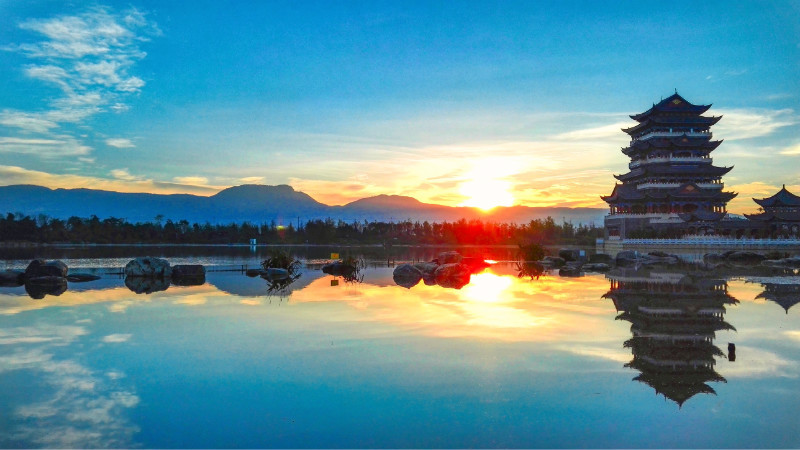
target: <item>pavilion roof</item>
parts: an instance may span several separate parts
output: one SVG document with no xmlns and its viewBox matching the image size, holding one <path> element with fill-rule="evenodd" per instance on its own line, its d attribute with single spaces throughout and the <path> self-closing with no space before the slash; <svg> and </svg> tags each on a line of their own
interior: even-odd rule
<svg viewBox="0 0 800 450">
<path fill-rule="evenodd" d="M 679 95 L 676 90 L 675 94 L 671 95 L 665 99 L 656 104 L 646 111 L 640 114 L 630 115 L 632 119 L 640 122 L 650 116 L 659 113 L 680 113 L 701 114 L 707 111 L 712 105 L 695 105 L 689 102 Z"/>
<path fill-rule="evenodd" d="M 722 219 L 727 213 L 721 212 L 717 212 L 698 210 L 691 213 L 678 213 L 679 217 L 685 222 L 708 221 L 717 221 Z"/>
<path fill-rule="evenodd" d="M 743 214 L 750 220 L 766 222 L 768 221 L 787 222 L 800 222 L 800 212 L 769 211 L 755 214 Z"/>
<path fill-rule="evenodd" d="M 759 199 L 753 199 L 756 203 L 765 208 L 770 207 L 800 206 L 800 197 L 788 191 L 783 184 L 782 190 L 770 197 Z"/>
</svg>

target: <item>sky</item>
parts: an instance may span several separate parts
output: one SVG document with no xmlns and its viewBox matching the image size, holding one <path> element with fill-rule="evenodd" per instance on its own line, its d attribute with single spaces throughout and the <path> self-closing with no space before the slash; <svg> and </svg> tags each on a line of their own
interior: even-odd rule
<svg viewBox="0 0 800 450">
<path fill-rule="evenodd" d="M 118 2 L 0 1 L 0 185 L 35 184 L 55 188 L 81 187 L 129 192 L 213 194 L 227 187 L 245 184 L 288 184 L 326 204 L 341 204 L 379 194 L 409 195 L 425 202 L 449 205 L 514 204 L 533 206 L 606 207 L 600 196 L 612 192 L 615 174 L 626 173 L 628 160 L 620 151 L 630 140 L 620 129 L 635 124 L 627 115 L 639 113 L 676 91 L 693 104 L 713 104 L 707 115 L 724 116 L 711 130 L 724 143 L 712 153 L 716 166 L 735 167 L 722 181 L 739 196 L 728 205 L 731 212 L 756 212 L 755 199 L 773 195 L 782 185 L 800 193 L 800 1 L 557 2 L 538 1 L 436 2 L 306 2 L 130 1 Z"/>
</svg>

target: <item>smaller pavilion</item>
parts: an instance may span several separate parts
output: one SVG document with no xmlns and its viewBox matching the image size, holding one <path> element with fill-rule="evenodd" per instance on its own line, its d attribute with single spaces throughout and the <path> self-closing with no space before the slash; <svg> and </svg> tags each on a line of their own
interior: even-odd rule
<svg viewBox="0 0 800 450">
<path fill-rule="evenodd" d="M 744 214 L 748 219 L 761 224 L 762 228 L 775 235 L 800 236 L 800 197 L 788 191 L 784 184 L 782 188 L 779 192 L 769 197 L 760 199 L 753 199 L 756 203 L 760 205 L 760 213 L 754 214 Z"/>
</svg>

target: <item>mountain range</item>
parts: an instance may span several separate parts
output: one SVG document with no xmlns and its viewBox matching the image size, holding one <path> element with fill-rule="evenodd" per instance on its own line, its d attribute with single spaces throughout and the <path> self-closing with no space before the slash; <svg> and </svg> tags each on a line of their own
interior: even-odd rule
<svg viewBox="0 0 800 450">
<path fill-rule="evenodd" d="M 307 194 L 293 189 L 290 185 L 242 185 L 225 189 L 209 197 L 186 194 L 171 194 L 124 193 L 87 189 L 54 189 L 31 185 L 0 186 L 0 213 L 19 213 L 32 216 L 43 214 L 53 218 L 66 219 L 72 216 L 87 217 L 94 215 L 102 219 L 110 217 L 123 218 L 130 222 L 151 222 L 158 216 L 175 221 L 186 220 L 192 223 L 221 223 L 242 222 L 287 224 L 327 218 L 348 221 L 401 221 L 406 220 L 435 222 L 478 219 L 495 222 L 522 223 L 551 216 L 558 222 L 589 223 L 601 224 L 606 208 L 535 207 L 519 206 L 497 207 L 487 212 L 473 207 L 454 207 L 423 203 L 411 197 L 394 195 L 380 195 L 361 199 L 342 206 L 333 206 L 320 203 Z"/>
</svg>

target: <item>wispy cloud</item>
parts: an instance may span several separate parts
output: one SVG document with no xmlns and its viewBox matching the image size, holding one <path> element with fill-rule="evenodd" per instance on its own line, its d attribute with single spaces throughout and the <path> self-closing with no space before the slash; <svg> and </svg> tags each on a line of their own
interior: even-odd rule
<svg viewBox="0 0 800 450">
<path fill-rule="evenodd" d="M 797 143 L 779 152 L 779 154 L 787 156 L 800 156 L 800 143 Z"/>
<path fill-rule="evenodd" d="M 196 185 L 203 186 L 208 185 L 209 179 L 205 177 L 199 176 L 184 176 L 182 177 L 174 177 L 173 181 L 179 184 L 192 185 Z"/>
<path fill-rule="evenodd" d="M 715 135 L 728 141 L 746 139 L 767 136 L 781 128 L 794 125 L 800 122 L 799 118 L 792 109 L 771 110 L 767 109 L 733 109 L 729 110 L 721 109 L 714 112 L 716 116 L 720 114 L 724 117 L 713 129 Z"/>
<path fill-rule="evenodd" d="M 120 138 L 110 138 L 105 140 L 105 143 L 109 146 L 122 149 L 127 148 L 134 148 L 135 146 L 130 139 Z"/>
<path fill-rule="evenodd" d="M 91 148 L 83 144 L 71 136 L 66 135 L 62 135 L 51 138 L 35 138 L 13 137 L 0 137 L 0 153 L 10 153 L 33 154 L 43 158 L 53 158 L 67 156 L 82 156 L 91 153 Z"/>
<path fill-rule="evenodd" d="M 161 31 L 139 11 L 133 8 L 120 13 L 104 7 L 96 7 L 79 14 L 27 20 L 19 24 L 20 28 L 29 32 L 36 38 L 30 42 L 7 45 L 2 50 L 20 53 L 31 62 L 20 69 L 25 76 L 55 88 L 55 95 L 38 99 L 43 104 L 30 111 L 5 109 L 0 114 L 0 125 L 27 136 L 34 134 L 54 141 L 49 143 L 21 142 L 4 146 L 0 150 L 37 155 L 47 158 L 85 155 L 92 150 L 76 132 L 71 135 L 66 124 L 84 125 L 86 119 L 104 112 L 121 112 L 130 108 L 125 102 L 130 95 L 139 92 L 146 82 L 132 73 L 133 65 L 147 55 L 140 48 L 140 44 Z M 109 139 L 106 144 L 120 148 L 128 148 L 134 145 L 127 139 Z M 53 139 L 52 132 L 60 127 L 60 139 Z"/>
<path fill-rule="evenodd" d="M 31 170 L 16 166 L 0 165 L 0 184 L 4 185 L 23 184 L 31 184 L 54 188 L 82 188 L 97 189 L 133 193 L 142 192 L 164 194 L 186 193 L 207 196 L 217 193 L 223 187 L 217 186 L 209 186 L 187 185 L 170 182 L 163 182 L 136 176 L 132 174 L 126 169 L 115 169 L 112 178 L 102 178 L 70 174 L 56 174 L 40 171 Z"/>
</svg>

